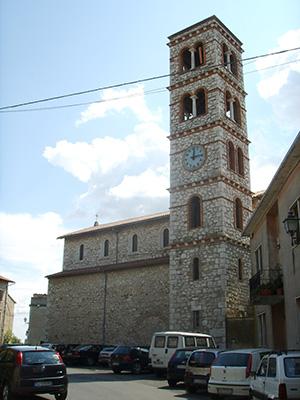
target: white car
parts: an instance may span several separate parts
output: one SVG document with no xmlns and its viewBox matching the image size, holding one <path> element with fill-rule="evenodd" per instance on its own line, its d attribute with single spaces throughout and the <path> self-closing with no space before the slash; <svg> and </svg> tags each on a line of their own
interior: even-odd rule
<svg viewBox="0 0 300 400">
<path fill-rule="evenodd" d="M 250 395 L 252 399 L 293 400 L 300 399 L 300 351 L 289 351 L 285 352 L 276 352 L 264 357 L 261 362 L 255 375 L 252 377 L 250 385 Z"/>
<path fill-rule="evenodd" d="M 211 366 L 211 373 L 208 385 L 208 393 L 215 398 L 227 396 L 245 397 L 249 396 L 250 382 L 250 376 L 254 374 L 263 356 L 270 353 L 271 349 L 256 348 L 251 349 L 241 349 L 221 352 Z"/>
</svg>

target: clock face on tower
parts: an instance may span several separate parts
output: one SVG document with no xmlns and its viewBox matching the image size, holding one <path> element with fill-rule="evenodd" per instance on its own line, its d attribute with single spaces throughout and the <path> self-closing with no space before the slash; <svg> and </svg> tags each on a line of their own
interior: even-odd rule
<svg viewBox="0 0 300 400">
<path fill-rule="evenodd" d="M 192 171 L 197 169 L 201 167 L 203 164 L 205 160 L 205 150 L 203 146 L 199 145 L 193 145 L 186 149 L 183 155 L 183 164 L 185 168 Z"/>
</svg>

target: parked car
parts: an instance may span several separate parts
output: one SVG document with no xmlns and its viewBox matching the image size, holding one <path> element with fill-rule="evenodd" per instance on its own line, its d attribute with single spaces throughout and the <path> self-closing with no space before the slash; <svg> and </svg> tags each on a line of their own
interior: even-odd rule
<svg viewBox="0 0 300 400">
<path fill-rule="evenodd" d="M 98 358 L 98 363 L 101 365 L 106 366 L 110 366 L 111 360 L 111 355 L 116 348 L 116 346 L 113 346 L 109 347 L 104 347 L 100 352 Z"/>
<path fill-rule="evenodd" d="M 269 349 L 256 348 L 252 349 L 241 349 L 221 352 L 211 366 L 211 375 L 208 384 L 208 393 L 214 397 L 222 397 L 227 395 L 232 396 L 249 396 L 250 381 L 250 377 L 256 370 L 263 356 L 271 352 Z"/>
<path fill-rule="evenodd" d="M 144 370 L 150 370 L 149 350 L 144 348 L 137 347 L 123 346 L 118 346 L 111 355 L 111 367 L 114 373 L 121 373 L 121 371 L 130 371 L 135 374 L 140 374 Z"/>
<path fill-rule="evenodd" d="M 250 397 L 253 399 L 274 399 L 285 400 L 300 399 L 300 351 L 288 351 L 284 352 L 278 352 L 267 355 L 263 358 L 259 366 L 255 375 L 251 378 L 250 387 Z"/>
<path fill-rule="evenodd" d="M 207 389 L 208 381 L 209 381 L 211 364 L 216 359 L 220 352 L 219 350 L 209 349 L 200 349 L 192 352 L 187 361 L 184 378 L 185 386 L 187 393 L 195 393 L 199 389 Z"/>
<path fill-rule="evenodd" d="M 157 376 L 161 376 L 166 374 L 169 361 L 173 354 L 175 353 L 176 349 L 188 347 L 209 348 L 216 348 L 216 345 L 214 339 L 211 335 L 200 333 L 185 332 L 169 331 L 164 332 L 156 332 L 153 336 L 151 342 L 150 351 L 150 355 L 152 367 Z"/>
<path fill-rule="evenodd" d="M 85 345 L 80 345 L 76 347 L 69 352 L 64 355 L 64 359 L 66 363 L 67 364 L 72 365 L 72 364 L 92 366 L 96 364 L 98 361 L 99 352 L 102 350 L 103 346 L 98 344 L 87 344 Z"/>
<path fill-rule="evenodd" d="M 13 346 L 5 348 L 0 354 L 0 384 L 2 399 L 7 400 L 12 399 L 14 395 L 50 394 L 54 395 L 56 400 L 63 400 L 67 399 L 68 380 L 65 366 L 59 354 L 55 351 L 38 346 Z"/>
<path fill-rule="evenodd" d="M 182 382 L 184 381 L 184 377 L 186 365 L 187 361 L 189 357 L 195 349 L 195 347 L 191 347 L 193 348 L 185 348 L 177 349 L 169 361 L 167 371 L 167 380 L 170 387 L 175 387 L 177 383 L 181 381 Z"/>
</svg>

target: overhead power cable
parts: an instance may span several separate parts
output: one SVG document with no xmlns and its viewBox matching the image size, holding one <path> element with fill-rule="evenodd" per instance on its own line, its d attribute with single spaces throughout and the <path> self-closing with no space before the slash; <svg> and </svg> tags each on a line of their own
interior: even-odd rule
<svg viewBox="0 0 300 400">
<path fill-rule="evenodd" d="M 21 107 L 29 105 L 61 99 L 71 97 L 87 94 L 93 93 L 98 91 L 102 91 L 108 89 L 117 88 L 130 85 L 151 81 L 169 77 L 172 75 L 170 74 L 163 74 L 165 75 L 154 76 L 149 78 L 145 78 L 133 81 L 125 82 L 117 84 L 100 87 L 83 91 L 70 93 L 42 99 L 21 103 L 0 107 L 0 112 L 8 109 Z M 282 50 L 277 52 L 268 53 L 242 59 L 242 62 L 249 61 L 265 57 L 272 56 L 284 53 L 293 51 L 300 50 L 300 46 L 295 48 Z M 224 64 L 215 64 L 217 65 L 210 66 L 210 68 L 218 67 Z M 77 105 L 77 104 L 73 104 L 75 105 L 69 105 L 69 107 Z M 92 102 L 87 104 L 95 103 L 95 101 Z M 67 107 L 65 106 L 61 106 L 60 108 Z M 84 104 L 78 104 L 79 106 Z"/>
</svg>

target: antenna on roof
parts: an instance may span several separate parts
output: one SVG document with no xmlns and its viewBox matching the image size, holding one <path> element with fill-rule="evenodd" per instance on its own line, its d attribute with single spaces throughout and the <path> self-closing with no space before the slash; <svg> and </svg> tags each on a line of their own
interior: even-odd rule
<svg viewBox="0 0 300 400">
<path fill-rule="evenodd" d="M 95 215 L 96 219 L 94 223 L 94 226 L 98 226 L 99 225 L 98 218 L 98 214 Z"/>
</svg>

